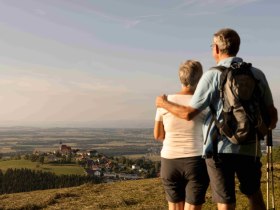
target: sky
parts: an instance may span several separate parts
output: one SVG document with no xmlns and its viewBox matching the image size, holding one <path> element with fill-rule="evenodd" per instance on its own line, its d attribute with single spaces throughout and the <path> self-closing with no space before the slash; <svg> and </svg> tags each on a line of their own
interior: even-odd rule
<svg viewBox="0 0 280 210">
<path fill-rule="evenodd" d="M 45 126 L 128 127 L 153 127 L 155 113 L 155 96 L 165 94 L 171 94 L 179 91 L 181 86 L 178 77 L 178 68 L 180 63 L 188 59 L 200 60 L 205 71 L 216 64 L 211 55 L 210 45 L 214 33 L 224 27 L 236 29 L 241 38 L 241 47 L 238 55 L 258 68 L 262 69 L 266 76 L 273 94 L 275 106 L 280 109 L 280 94 L 279 90 L 280 72 L 280 1 L 274 0 L 140 0 L 0 0 L 0 126 Z"/>
</svg>

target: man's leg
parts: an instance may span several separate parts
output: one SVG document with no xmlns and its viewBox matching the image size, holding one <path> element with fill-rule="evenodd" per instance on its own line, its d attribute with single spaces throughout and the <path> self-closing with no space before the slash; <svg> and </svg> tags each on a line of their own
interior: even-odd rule
<svg viewBox="0 0 280 210">
<path fill-rule="evenodd" d="M 234 210 L 235 208 L 235 204 L 236 200 L 235 195 L 235 174 L 234 159 L 232 154 L 222 154 L 217 157 L 217 159 L 209 158 L 206 159 L 207 168 L 210 179 L 210 183 L 212 194 L 212 198 L 213 202 L 217 203 L 218 210 Z"/>
<path fill-rule="evenodd" d="M 252 195 L 248 196 L 247 196 L 249 200 L 250 208 L 250 210 L 265 210 L 266 208 L 263 198 L 263 196 L 261 190 L 258 191 Z"/>
<path fill-rule="evenodd" d="M 237 170 L 237 176 L 240 182 L 240 188 L 241 192 L 247 196 L 249 201 L 250 210 L 265 210 L 266 208 L 263 198 L 263 196 L 260 188 L 261 184 L 260 185 L 261 175 L 261 167 L 262 165 L 259 158 L 252 157 L 248 156 L 241 156 L 241 154 L 238 158 L 239 166 Z"/>
</svg>

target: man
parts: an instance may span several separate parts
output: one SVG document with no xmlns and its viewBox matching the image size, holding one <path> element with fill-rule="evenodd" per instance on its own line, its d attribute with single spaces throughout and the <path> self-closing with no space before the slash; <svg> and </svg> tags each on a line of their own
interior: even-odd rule
<svg viewBox="0 0 280 210">
<path fill-rule="evenodd" d="M 214 156 L 212 136 L 216 126 L 212 125 L 206 143 L 203 148 L 203 155 L 206 159 L 207 169 L 209 174 L 213 201 L 217 203 L 218 210 L 231 210 L 235 209 L 236 198 L 235 195 L 235 173 L 240 183 L 239 189 L 248 197 L 250 210 L 265 210 L 265 206 L 260 188 L 261 170 L 261 165 L 260 158 L 261 154 L 259 142 L 256 142 L 244 145 L 232 144 L 229 140 L 224 137 L 219 139 L 217 150 L 217 155 Z M 222 110 L 222 102 L 220 98 L 218 89 L 219 85 L 221 72 L 218 70 L 210 70 L 205 73 L 199 82 L 196 90 L 189 106 L 182 106 L 168 101 L 165 95 L 157 97 L 155 106 L 164 108 L 178 117 L 188 120 L 190 120 L 203 110 L 211 106 L 216 110 L 217 117 L 220 118 L 220 114 Z M 212 55 L 218 66 L 222 66 L 229 67 L 232 62 L 242 62 L 241 58 L 236 57 L 239 50 L 240 42 L 240 38 L 236 31 L 226 28 L 220 30 L 214 34 L 212 46 Z M 271 92 L 264 74 L 259 69 L 252 68 L 253 75 L 260 81 L 261 96 L 266 106 L 267 112 L 270 118 L 270 124 L 269 129 L 274 129 L 278 120 L 276 108 L 274 106 Z M 211 117 L 210 113 L 208 118 L 204 124 L 204 136 L 206 136 Z"/>
</svg>

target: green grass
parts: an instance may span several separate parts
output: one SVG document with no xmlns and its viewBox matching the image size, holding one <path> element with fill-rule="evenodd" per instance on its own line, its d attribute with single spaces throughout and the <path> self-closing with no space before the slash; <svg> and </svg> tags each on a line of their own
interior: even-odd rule
<svg viewBox="0 0 280 210">
<path fill-rule="evenodd" d="M 0 161 L 0 168 L 2 171 L 6 171 L 9 168 L 25 168 L 35 170 L 40 170 L 46 172 L 52 172 L 58 175 L 67 174 L 65 175 L 71 174 L 84 175 L 84 171 L 83 168 L 75 164 L 49 164 L 41 164 L 37 162 L 32 162 L 28 160 L 24 160 L 23 159 L 19 160 L 10 160 Z"/>
<path fill-rule="evenodd" d="M 46 190 L 29 192 L 25 193 L 7 194 L 0 196 L 0 209 L 4 210 L 9 209 L 17 210 L 22 209 L 36 209 L 53 210 L 57 209 L 78 210 L 88 209 L 101 210 L 159 210 L 167 210 L 167 204 L 161 182 L 159 178 L 154 179 L 148 179 L 133 181 L 127 181 L 104 184 L 89 184 L 70 188 Z M 280 164 L 274 164 L 275 184 L 275 206 L 280 207 Z M 246 197 L 239 192 L 238 187 L 236 187 L 237 195 L 237 210 L 248 210 L 248 205 Z M 206 196 L 206 202 L 203 207 L 203 210 L 216 210 L 216 204 L 212 203 L 211 198 L 210 189 L 209 189 Z M 264 196 L 265 201 L 266 199 L 266 167 L 263 167 L 262 189 Z"/>
<path fill-rule="evenodd" d="M 6 210 L 11 209 L 15 210 L 26 209 L 36 209 L 53 210 L 57 209 L 78 210 L 90 209 L 99 210 L 164 210 L 168 209 L 163 188 L 159 178 L 158 178 L 133 181 L 127 181 L 104 184 L 88 184 L 76 187 L 60 189 L 44 190 L 22 193 L 8 194 L 0 195 L 0 210 Z M 278 159 L 274 162 L 275 206 L 280 207 L 280 162 Z M 248 205 L 247 198 L 239 192 L 238 186 L 236 184 L 237 201 L 236 210 L 248 210 Z M 211 202 L 211 193 L 209 188 L 206 197 L 206 202 L 203 207 L 203 210 L 216 210 L 216 204 Z M 266 167 L 265 163 L 263 167 L 262 188 L 265 202 L 266 202 Z M 14 163 L 19 165 L 19 163 L 28 165 L 32 162 L 28 162 L 21 160 Z M 9 161 L 2 161 L 0 164 L 0 168 L 2 168 L 5 162 L 6 166 Z M 263 163 L 267 162 L 263 158 Z"/>
</svg>

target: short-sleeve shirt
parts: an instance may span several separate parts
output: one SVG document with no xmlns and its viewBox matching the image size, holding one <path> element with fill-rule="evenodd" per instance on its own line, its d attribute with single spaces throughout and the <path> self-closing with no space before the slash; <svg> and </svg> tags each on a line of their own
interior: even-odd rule
<svg viewBox="0 0 280 210">
<path fill-rule="evenodd" d="M 163 121 L 165 133 L 165 138 L 163 142 L 163 146 L 161 152 L 161 157 L 168 159 L 183 158 L 188 157 L 201 156 L 203 145 L 202 124 L 203 126 L 205 116 L 203 111 L 191 121 L 187 121 L 179 118 L 162 108 L 158 108 L 156 114 L 155 121 Z M 187 106 L 192 98 L 192 95 L 182 95 L 177 94 L 173 95 L 168 95 L 168 100 L 178 104 Z"/>
<path fill-rule="evenodd" d="M 219 96 L 218 85 L 219 87 L 221 71 L 215 69 L 211 69 L 204 73 L 197 86 L 197 88 L 190 102 L 189 106 L 199 110 L 203 110 L 211 105 L 215 109 L 218 120 L 221 120 L 222 102 Z M 243 145 L 232 144 L 225 136 L 219 140 L 218 145 L 218 153 L 229 153 L 245 155 L 254 156 L 261 156 L 261 152 L 260 143 L 255 143 Z M 273 101 L 271 92 L 265 76 L 261 70 L 252 67 L 252 71 L 256 79 L 260 80 L 261 98 L 262 96 L 267 107 L 273 103 Z M 205 143 L 203 147 L 203 156 L 208 156 L 213 154 L 213 146 L 211 137 L 214 130 L 214 122 L 211 126 L 210 131 L 208 136 L 207 131 L 212 117 L 210 112 L 208 112 L 205 122 L 203 126 L 203 132 L 205 140 Z M 217 66 L 222 66 L 229 67 L 232 62 L 242 62 L 242 59 L 237 57 L 230 57 L 219 62 Z"/>
</svg>

